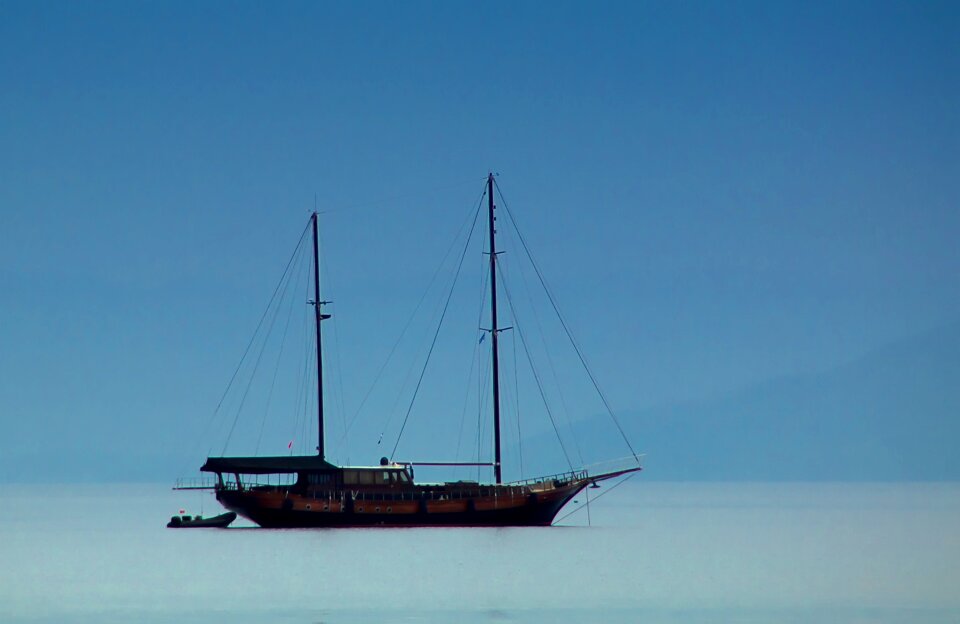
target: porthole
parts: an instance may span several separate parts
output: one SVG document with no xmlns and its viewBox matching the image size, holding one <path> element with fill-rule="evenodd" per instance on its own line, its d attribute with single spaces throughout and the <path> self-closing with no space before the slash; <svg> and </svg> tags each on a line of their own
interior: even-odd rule
<svg viewBox="0 0 960 624">
<path fill-rule="evenodd" d="M 306 510 L 311 510 L 311 504 L 306 504 L 305 506 Z"/>
<path fill-rule="evenodd" d="M 363 511 L 364 508 L 361 506 L 358 507 L 357 508 L 357 512 L 363 512 Z"/>
<path fill-rule="evenodd" d="M 387 514 L 388 513 L 392 513 L 392 507 L 388 506 L 386 509 Z"/>
<path fill-rule="evenodd" d="M 324 505 L 323 507 L 323 511 L 329 511 L 329 505 Z"/>
<path fill-rule="evenodd" d="M 379 506 L 375 508 L 375 512 L 378 513 L 380 513 L 381 509 Z"/>
</svg>

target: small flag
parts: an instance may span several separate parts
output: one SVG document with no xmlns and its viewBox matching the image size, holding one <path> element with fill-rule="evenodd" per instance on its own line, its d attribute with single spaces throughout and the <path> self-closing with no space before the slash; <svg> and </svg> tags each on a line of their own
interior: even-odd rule
<svg viewBox="0 0 960 624">
<path fill-rule="evenodd" d="M 292 449 L 293 440 L 291 440 L 288 444 L 288 449 Z"/>
<path fill-rule="evenodd" d="M 185 510 L 184 509 L 180 509 L 179 512 L 181 515 L 185 513 Z"/>
<path fill-rule="evenodd" d="M 486 333 L 482 333 L 479 341 L 478 344 L 480 344 L 483 342 L 486 337 Z"/>
</svg>

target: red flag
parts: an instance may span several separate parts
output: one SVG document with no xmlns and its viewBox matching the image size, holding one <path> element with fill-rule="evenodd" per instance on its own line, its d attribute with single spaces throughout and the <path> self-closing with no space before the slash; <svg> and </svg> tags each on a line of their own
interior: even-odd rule
<svg viewBox="0 0 960 624">
<path fill-rule="evenodd" d="M 288 449 L 292 449 L 293 440 L 291 440 L 288 444 Z"/>
</svg>

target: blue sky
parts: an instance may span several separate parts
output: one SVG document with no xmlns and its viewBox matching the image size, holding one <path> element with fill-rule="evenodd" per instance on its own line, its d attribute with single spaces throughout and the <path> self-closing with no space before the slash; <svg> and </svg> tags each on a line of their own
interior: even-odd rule
<svg viewBox="0 0 960 624">
<path fill-rule="evenodd" d="M 832 371 L 895 343 L 954 325 L 960 316 L 958 173 L 960 137 L 960 11 L 952 3 L 498 3 L 232 4 L 2 2 L 0 17 L 0 452 L 26 466 L 56 452 L 95 462 L 98 456 L 181 458 L 214 408 L 316 198 L 323 215 L 324 249 L 340 338 L 344 409 L 352 414 L 478 193 L 486 172 L 493 170 L 616 410 L 629 414 L 658 406 L 720 398 L 772 379 Z M 391 397 L 375 399 L 342 455 L 369 462 Z M 421 423 L 430 423 L 461 390 L 426 401 Z M 585 395 L 571 396 L 575 419 L 593 416 Z M 477 323 L 466 316 L 460 326 L 469 344 Z M 289 436 L 284 429 L 271 442 L 282 451 Z M 479 248 L 467 265 L 479 269 Z"/>
</svg>

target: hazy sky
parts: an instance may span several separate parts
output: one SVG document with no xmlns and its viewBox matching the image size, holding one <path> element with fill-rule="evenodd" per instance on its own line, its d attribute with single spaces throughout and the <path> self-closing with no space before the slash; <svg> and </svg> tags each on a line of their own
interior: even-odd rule
<svg viewBox="0 0 960 624">
<path fill-rule="evenodd" d="M 0 20 L 0 452 L 38 462 L 52 451 L 94 455 L 124 449 L 162 457 L 183 454 L 211 413 L 318 197 L 341 355 L 343 402 L 352 415 L 492 169 L 616 409 L 626 411 L 716 396 L 779 376 L 830 370 L 885 345 L 960 319 L 958 180 L 960 176 L 960 10 L 956 3 L 360 3 L 74 3 L 1 1 Z M 358 423 L 354 461 L 376 460 L 374 442 L 393 396 L 373 399 L 370 418 Z M 479 292 L 480 248 L 468 258 L 470 292 Z M 282 453 L 290 435 L 282 425 L 265 450 Z M 467 346 L 475 340 L 475 319 L 460 324 Z M 463 393 L 451 391 L 453 420 L 459 422 Z"/>
</svg>

